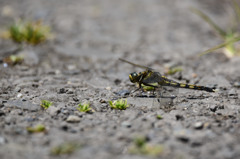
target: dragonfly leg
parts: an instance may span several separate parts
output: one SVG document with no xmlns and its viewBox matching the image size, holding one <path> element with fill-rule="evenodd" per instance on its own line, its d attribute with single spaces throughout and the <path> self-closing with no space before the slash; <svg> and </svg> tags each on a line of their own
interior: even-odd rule
<svg viewBox="0 0 240 159">
<path fill-rule="evenodd" d="M 142 88 L 138 88 L 131 93 L 134 93 Z"/>
</svg>

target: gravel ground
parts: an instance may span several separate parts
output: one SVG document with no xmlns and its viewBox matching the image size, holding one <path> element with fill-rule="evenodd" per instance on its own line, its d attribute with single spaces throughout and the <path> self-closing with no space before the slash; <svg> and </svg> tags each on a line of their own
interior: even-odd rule
<svg viewBox="0 0 240 159">
<path fill-rule="evenodd" d="M 140 159 L 145 158 L 193 158 L 204 159 L 208 158 L 227 159 L 240 158 L 240 152 L 240 58 L 236 57 L 229 59 L 219 52 L 200 57 L 196 54 L 221 42 L 209 26 L 198 17 L 189 11 L 190 7 L 198 8 L 210 15 L 220 26 L 227 27 L 231 11 L 226 0 L 167 0 L 123 0 L 119 1 L 109 0 L 96 1 L 92 0 L 21 0 L 0 0 L 0 25 L 2 30 L 12 23 L 13 19 L 21 17 L 25 19 L 41 19 L 47 24 L 51 26 L 55 36 L 54 40 L 34 47 L 29 46 L 16 53 L 26 55 L 23 63 L 19 65 L 4 67 L 2 60 L 16 49 L 17 44 L 1 39 L 0 40 L 0 159 L 7 159 L 15 158 L 22 159 L 31 158 L 40 159 L 56 158 L 51 152 L 60 145 L 70 145 L 71 152 L 59 154 L 60 158 L 97 158 L 101 159 L 124 158 Z M 127 101 L 131 105 L 125 110 L 114 110 L 109 106 L 108 101 L 120 98 L 117 94 L 134 90 L 136 86 L 128 81 L 128 73 L 142 70 L 120 61 L 117 58 L 123 58 L 136 63 L 152 67 L 163 73 L 168 66 L 179 66 L 184 70 L 168 77 L 181 82 L 185 82 L 217 88 L 218 92 L 213 93 L 183 89 L 179 89 L 177 100 L 172 107 L 153 106 L 154 98 L 143 98 L 132 96 L 126 96 Z M 131 152 L 136 138 L 146 138 L 146 145 L 153 145 L 161 147 L 161 151 L 157 155 Z M 76 109 L 79 103 L 89 102 L 94 111 L 93 113 L 82 113 Z M 29 133 L 26 128 L 43 124 L 47 130 L 39 133 Z M 42 99 L 53 102 L 52 106 L 46 110 L 42 109 L 40 105 Z M 163 119 L 158 119 L 156 115 L 160 115 Z"/>
</svg>

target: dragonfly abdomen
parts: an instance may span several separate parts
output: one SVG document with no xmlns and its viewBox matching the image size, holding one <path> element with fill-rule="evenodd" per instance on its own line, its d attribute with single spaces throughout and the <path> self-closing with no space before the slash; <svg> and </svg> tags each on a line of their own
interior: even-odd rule
<svg viewBox="0 0 240 159">
<path fill-rule="evenodd" d="M 175 87 L 184 88 L 197 90 L 201 90 L 209 92 L 215 92 L 215 90 L 211 88 L 203 86 L 193 85 L 189 84 L 179 83 L 171 81 L 167 81 L 163 82 L 165 83 L 164 85 Z"/>
</svg>

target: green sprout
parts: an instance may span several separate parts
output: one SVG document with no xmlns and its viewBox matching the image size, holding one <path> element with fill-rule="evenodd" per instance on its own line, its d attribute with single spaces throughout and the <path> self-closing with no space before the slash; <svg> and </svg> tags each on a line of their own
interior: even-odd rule
<svg viewBox="0 0 240 159">
<path fill-rule="evenodd" d="M 51 37 L 50 30 L 50 28 L 49 27 L 42 24 L 41 21 L 32 22 L 28 22 L 18 21 L 11 25 L 8 30 L 3 33 L 2 36 L 3 38 L 10 39 L 17 43 L 22 43 L 24 42 L 32 45 L 36 45 L 45 41 Z"/>
<path fill-rule="evenodd" d="M 156 118 L 160 120 L 164 118 L 160 115 L 157 115 Z"/>
<path fill-rule="evenodd" d="M 22 63 L 24 59 L 23 56 L 17 55 L 11 55 L 7 57 L 2 60 L 9 65 L 13 65 L 20 64 Z"/>
<path fill-rule="evenodd" d="M 39 124 L 34 127 L 28 127 L 26 128 L 29 133 L 36 133 L 41 132 L 45 132 L 46 130 L 45 126 L 41 124 Z"/>
<path fill-rule="evenodd" d="M 133 144 L 128 150 L 130 154 L 137 154 L 149 156 L 156 157 L 161 155 L 162 153 L 163 155 L 164 150 L 162 145 L 155 145 L 147 143 L 147 141 L 145 137 L 138 137 L 134 139 L 134 143 Z"/>
<path fill-rule="evenodd" d="M 51 148 L 50 153 L 52 155 L 57 156 L 65 154 L 71 154 L 75 151 L 81 147 L 81 145 L 76 143 L 68 142 L 67 143 L 63 143 L 57 146 Z"/>
<path fill-rule="evenodd" d="M 93 111 L 91 107 L 90 108 L 90 103 L 87 103 L 83 104 L 79 104 L 77 110 L 79 110 L 81 112 L 92 112 Z"/>
<path fill-rule="evenodd" d="M 111 108 L 116 109 L 124 110 L 128 107 L 130 106 L 127 104 L 127 100 L 119 99 L 121 100 L 117 100 L 113 102 L 111 101 L 109 101 L 109 104 Z"/>
<path fill-rule="evenodd" d="M 212 27 L 221 38 L 224 42 L 221 44 L 211 48 L 201 53 L 200 52 L 200 56 L 211 52 L 221 48 L 224 48 L 224 54 L 225 52 L 226 56 L 231 57 L 238 55 L 240 55 L 240 51 L 239 47 L 237 47 L 235 43 L 238 41 L 240 41 L 240 34 L 238 30 L 238 29 L 240 26 L 236 26 L 240 24 L 240 7 L 238 3 L 234 0 L 230 0 L 232 1 L 232 6 L 235 12 L 235 16 L 233 21 L 234 23 L 234 25 L 230 27 L 227 31 L 224 30 L 215 23 L 214 23 L 212 19 L 200 10 L 193 8 L 190 10 L 199 16 Z"/>
<path fill-rule="evenodd" d="M 47 100 L 43 100 L 41 101 L 41 105 L 44 109 L 48 109 L 53 103 Z"/>
</svg>

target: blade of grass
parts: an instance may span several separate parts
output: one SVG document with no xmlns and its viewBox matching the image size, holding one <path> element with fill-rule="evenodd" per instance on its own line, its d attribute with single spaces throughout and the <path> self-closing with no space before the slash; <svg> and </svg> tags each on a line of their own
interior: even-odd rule
<svg viewBox="0 0 240 159">
<path fill-rule="evenodd" d="M 201 53 L 199 53 L 199 56 L 201 56 L 214 51 L 221 48 L 225 47 L 230 44 L 233 43 L 238 42 L 236 41 L 240 41 L 240 36 L 236 38 L 224 43 L 220 44 L 205 51 Z"/>
<path fill-rule="evenodd" d="M 221 37 L 223 39 L 225 39 L 227 33 L 214 23 L 209 17 L 210 16 L 208 16 L 201 11 L 195 8 L 190 8 L 191 11 L 199 16 L 211 26 Z"/>
<path fill-rule="evenodd" d="M 236 0 L 232 0 L 233 5 L 232 3 L 232 5 L 236 14 L 236 19 L 239 23 L 240 21 L 240 7 Z"/>
</svg>

